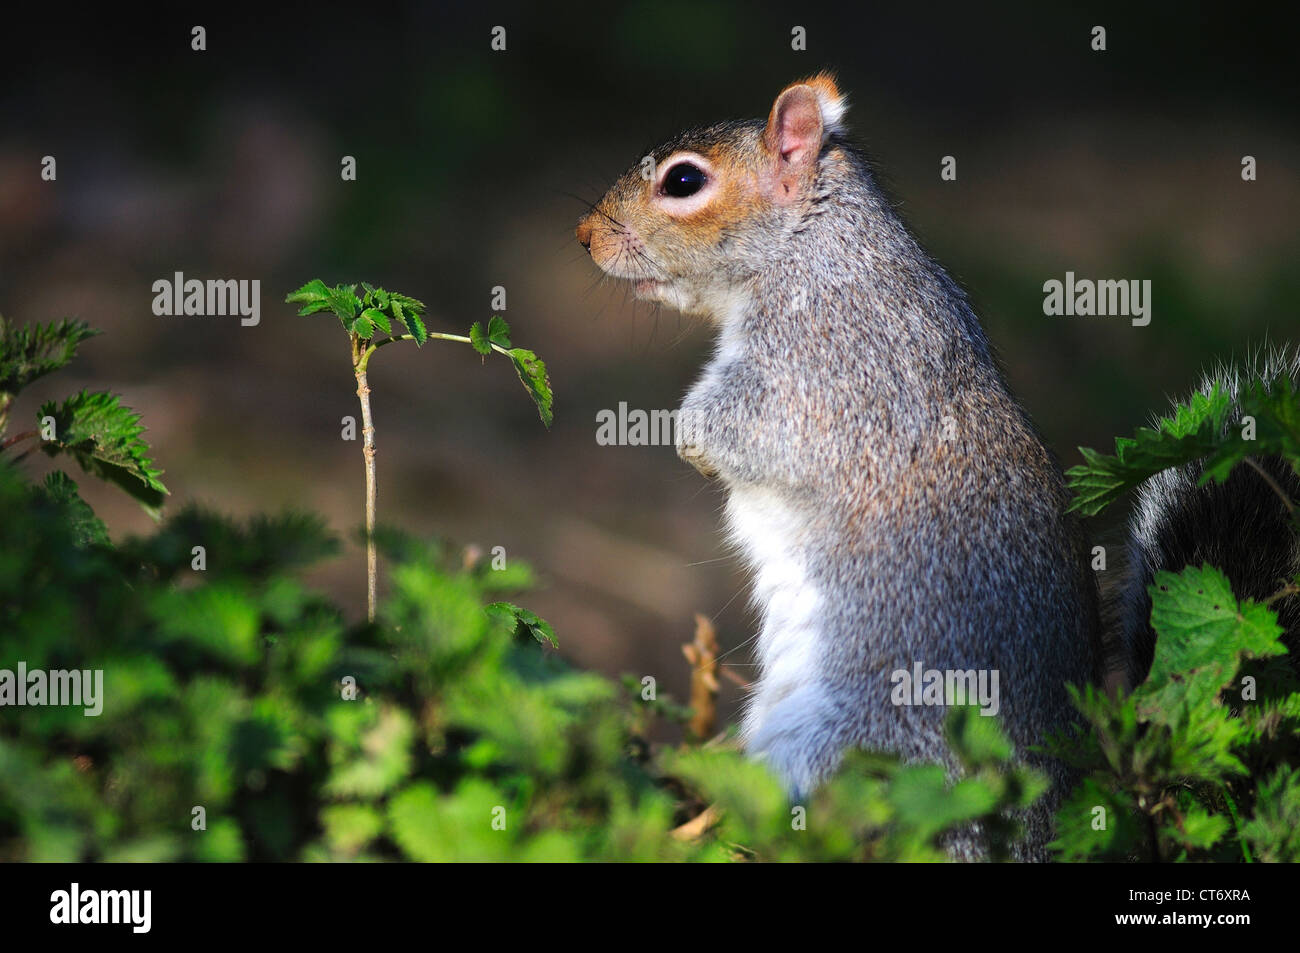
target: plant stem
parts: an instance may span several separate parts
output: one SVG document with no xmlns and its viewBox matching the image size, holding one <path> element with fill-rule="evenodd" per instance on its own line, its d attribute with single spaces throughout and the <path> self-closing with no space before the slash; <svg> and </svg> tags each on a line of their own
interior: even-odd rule
<svg viewBox="0 0 1300 953">
<path fill-rule="evenodd" d="M 376 515 L 376 474 L 374 429 L 370 404 L 370 391 L 367 375 L 368 358 L 373 352 L 373 346 L 361 354 L 357 341 L 354 337 L 353 346 L 354 373 L 357 381 L 357 391 L 362 411 L 363 454 L 365 459 L 366 483 L 366 524 L 368 620 L 373 622 L 376 614 L 377 570 L 377 550 L 374 536 Z"/>
<path fill-rule="evenodd" d="M 1248 844 L 1241 836 L 1241 827 L 1235 803 L 1226 785 L 1221 790 L 1230 812 L 1234 827 L 1238 836 L 1238 841 L 1241 847 L 1244 857 L 1245 863 L 1252 863 L 1253 861 Z"/>
<path fill-rule="evenodd" d="M 28 430 L 14 435 L 0 442 L 0 451 L 6 450 L 11 446 L 23 440 L 39 436 L 39 432 L 35 430 Z"/>
<path fill-rule="evenodd" d="M 364 372 L 368 366 L 369 359 L 378 348 L 401 340 L 415 340 L 415 336 L 408 334 L 391 336 L 370 344 L 359 359 L 359 367 Z M 471 344 L 471 339 L 467 336 L 437 332 L 428 332 L 427 338 Z M 510 356 L 510 351 L 492 342 L 491 347 L 495 351 L 506 356 Z"/>
<path fill-rule="evenodd" d="M 376 513 L 376 477 L 374 429 L 369 399 L 370 393 L 367 376 L 369 361 L 378 348 L 397 341 L 416 339 L 412 334 L 394 335 L 375 342 L 363 339 L 354 333 L 351 337 L 352 359 L 362 411 L 363 435 L 363 451 L 366 469 L 366 517 L 368 620 L 374 621 L 376 608 L 377 574 L 377 551 L 374 536 Z M 468 336 L 434 332 L 427 334 L 428 338 L 472 344 Z M 492 343 L 493 350 L 510 357 L 509 350 Z"/>
</svg>

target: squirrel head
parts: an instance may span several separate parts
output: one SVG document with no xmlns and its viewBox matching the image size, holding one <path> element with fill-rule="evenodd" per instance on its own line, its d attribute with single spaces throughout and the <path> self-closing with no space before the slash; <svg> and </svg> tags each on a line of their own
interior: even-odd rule
<svg viewBox="0 0 1300 953">
<path fill-rule="evenodd" d="M 620 179 L 577 225 L 576 237 L 606 274 L 634 282 L 637 298 L 664 302 L 686 313 L 721 315 L 734 307 L 737 290 L 764 266 L 791 252 L 783 247 L 796 226 L 806 217 L 816 196 L 819 165 L 831 139 L 841 132 L 846 103 L 833 78 L 825 72 L 787 86 L 773 102 L 767 121 L 731 122 L 688 131 L 654 149 Z"/>
</svg>

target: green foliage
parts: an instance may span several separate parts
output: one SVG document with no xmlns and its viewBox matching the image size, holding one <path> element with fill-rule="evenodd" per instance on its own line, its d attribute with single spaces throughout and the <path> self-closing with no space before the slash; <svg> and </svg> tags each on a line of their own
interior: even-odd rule
<svg viewBox="0 0 1300 953">
<path fill-rule="evenodd" d="M 1079 737 L 1057 740 L 1056 751 L 1087 773 L 1058 815 L 1058 846 L 1064 859 L 1234 860 L 1256 855 L 1293 861 L 1300 858 L 1296 841 L 1276 820 L 1294 810 L 1294 791 L 1285 779 L 1261 783 L 1278 763 L 1300 764 L 1300 683 L 1289 665 L 1274 611 L 1263 605 L 1235 598 L 1224 574 L 1208 566 L 1158 574 L 1150 590 L 1153 600 L 1152 623 L 1157 635 L 1155 660 L 1149 678 L 1126 698 L 1114 699 L 1090 687 L 1074 695 L 1088 727 Z"/>
<path fill-rule="evenodd" d="M 168 491 L 158 479 L 162 472 L 154 467 L 149 456 L 149 446 L 140 438 L 145 429 L 139 422 L 140 416 L 121 404 L 118 396 L 107 392 L 88 393 L 84 390 L 61 403 L 45 402 L 38 411 L 39 419 L 52 418 L 54 435 L 41 441 L 42 451 L 53 457 L 63 453 L 71 455 L 85 472 L 117 485 L 137 500 L 148 511 L 156 517 Z"/>
<path fill-rule="evenodd" d="M 552 406 L 553 398 L 545 364 L 532 351 L 521 348 L 513 348 L 508 351 L 520 379 L 536 406 L 543 423 L 549 428 L 553 420 Z"/>
<path fill-rule="evenodd" d="M 104 523 L 96 517 L 93 511 L 80 497 L 76 483 L 62 471 L 53 471 L 47 475 L 41 486 L 33 489 L 38 498 L 54 504 L 62 510 L 62 517 L 73 532 L 78 545 L 105 544 L 109 542 L 108 532 Z"/>
<path fill-rule="evenodd" d="M 731 748 L 665 748 L 648 744 L 643 732 L 673 706 L 668 698 L 643 703 L 602 677 L 574 670 L 543 648 L 554 643 L 553 628 L 525 608 L 500 600 L 500 575 L 439 545 L 385 532 L 380 539 L 392 567 L 391 592 L 375 624 L 348 625 L 340 611 L 297 581 L 297 572 L 337 546 L 316 519 L 292 514 L 240 523 L 189 506 L 152 533 L 112 547 L 106 536 L 87 531 L 88 509 L 66 477 L 36 490 L 0 469 L 0 657 L 43 669 L 103 669 L 103 711 L 96 717 L 68 707 L 5 708 L 0 723 L 0 860 L 498 860 L 941 859 L 944 832 L 980 820 L 1004 843 L 1015 827 L 996 816 L 1026 803 L 1042 787 L 1038 778 L 1009 764 L 1010 748 L 990 720 L 959 710 L 952 727 L 968 771 L 954 783 L 940 770 L 862 754 L 808 802 L 801 822 L 768 771 Z M 671 833 L 712 803 L 720 821 L 689 839 Z M 192 546 L 206 548 L 207 569 L 191 570 Z M 206 830 L 192 829 L 195 806 L 206 812 Z M 532 579 L 526 567 L 510 575 L 515 582 Z"/>
<path fill-rule="evenodd" d="M 363 294 L 357 295 L 357 285 L 340 284 L 330 288 L 318 279 L 314 279 L 286 297 L 286 303 L 302 304 L 298 315 L 308 315 L 323 311 L 330 311 L 338 317 L 345 330 L 361 339 L 370 340 L 377 331 L 392 335 L 394 323 L 399 324 L 419 347 L 429 338 L 422 316 L 426 309 L 423 303 L 415 299 L 362 283 Z"/>
<path fill-rule="evenodd" d="M 1179 573 L 1159 572 L 1149 590 L 1152 600 L 1151 624 L 1157 637 L 1154 661 L 1146 681 L 1127 697 L 1114 699 L 1090 687 L 1073 692 L 1086 727 L 1077 737 L 1056 738 L 1053 750 L 1085 771 L 1083 780 L 1058 812 L 1058 847 L 1064 860 L 1300 860 L 1300 844 L 1294 834 L 1297 811 L 1296 767 L 1300 764 L 1300 682 L 1294 660 L 1289 660 L 1274 605 L 1279 599 L 1294 598 L 1300 579 L 1282 585 L 1268 604 L 1237 600 L 1225 575 L 1212 566 L 1188 566 Z M 1242 385 L 1236 403 L 1220 388 L 1193 397 L 1153 428 L 1140 428 L 1132 438 L 1118 438 L 1114 457 L 1084 449 L 1085 464 L 1068 471 L 1076 495 L 1072 508 L 1092 515 L 1144 480 L 1166 468 L 1203 461 L 1200 483 L 1226 480 L 1233 467 L 1256 457 L 1280 456 L 1300 472 L 1300 400 L 1291 381 L 1282 375 L 1270 383 L 1251 381 Z"/>
<path fill-rule="evenodd" d="M 1300 471 L 1300 403 L 1291 380 L 1281 376 L 1271 383 L 1256 380 L 1242 385 L 1234 413 L 1231 396 L 1217 385 L 1209 395 L 1198 393 L 1167 417 L 1161 418 L 1155 428 L 1139 428 L 1134 436 L 1115 439 L 1116 454 L 1107 456 L 1088 448 L 1079 448 L 1086 462 L 1067 471 L 1070 484 L 1076 495 L 1069 508 L 1092 516 L 1150 477 L 1166 469 L 1199 460 L 1206 460 L 1200 483 L 1225 480 L 1232 467 L 1252 456 L 1281 455 Z M 1242 425 L 1247 417 L 1254 420 L 1254 434 L 1247 435 Z"/>
<path fill-rule="evenodd" d="M 328 286 L 319 279 L 314 279 L 286 296 L 286 303 L 301 304 L 300 315 L 329 311 L 335 314 L 352 337 L 354 362 L 363 372 L 375 350 L 396 340 L 414 340 L 417 346 L 423 345 L 430 337 L 470 344 L 480 355 L 487 356 L 496 351 L 510 358 L 524 388 L 536 405 L 540 418 L 548 428 L 553 423 L 553 395 L 545 364 L 533 351 L 512 346 L 510 327 L 502 316 L 493 315 L 485 330 L 480 322 L 474 321 L 467 336 L 428 332 L 421 316 L 426 309 L 423 302 L 362 282 L 363 294 L 357 295 L 357 285 Z M 378 331 L 392 336 L 395 323 L 408 333 L 373 341 Z"/>
<path fill-rule="evenodd" d="M 975 708 L 961 707 L 953 709 L 948 722 L 948 738 L 964 767 L 964 776 L 953 782 L 940 765 L 904 765 L 895 757 L 859 751 L 850 753 L 838 774 L 801 804 L 791 805 L 775 778 L 763 766 L 731 750 L 708 747 L 665 751 L 661 758 L 670 772 L 724 808 L 710 841 L 701 846 L 702 859 L 869 861 L 941 861 L 946 859 L 944 836 L 977 823 L 985 832 L 984 842 L 990 857 L 1004 860 L 1019 829 L 1012 813 L 1031 804 L 1047 788 L 1044 777 L 1012 762 L 1013 749 L 993 719 L 979 715 Z"/>
<path fill-rule="evenodd" d="M 493 602 L 486 607 L 487 613 L 503 623 L 513 634 L 530 636 L 538 642 L 558 649 L 558 643 L 552 626 L 532 612 L 509 602 Z"/>
<path fill-rule="evenodd" d="M 290 513 L 240 522 L 187 506 L 149 535 L 115 544 L 67 474 L 54 473 L 33 487 L 0 457 L 0 661 L 32 670 L 103 671 L 98 715 L 81 706 L 0 706 L 0 861 L 17 860 L 700 860 L 942 860 L 953 837 L 978 839 L 990 860 L 1011 857 L 1022 812 L 1045 792 L 1046 779 L 1021 765 L 995 720 L 957 706 L 946 725 L 959 770 L 852 752 L 837 775 L 799 804 L 791 804 L 769 771 L 725 741 L 697 746 L 654 743 L 660 720 L 685 721 L 691 711 L 628 676 L 624 687 L 565 665 L 553 652 L 557 636 L 545 619 L 505 598 L 534 584 L 532 570 L 516 560 L 507 569 L 387 530 L 372 537 L 391 565 L 390 593 L 372 623 L 350 624 L 338 607 L 300 582 L 301 571 L 338 552 L 338 543 L 316 516 Z M 1059 809 L 1057 849 L 1062 860 L 1300 860 L 1300 686 L 1272 605 L 1236 599 L 1224 574 L 1207 565 L 1159 575 L 1151 589 L 1157 650 L 1150 678 L 1131 695 L 1115 699 L 1090 686 L 1074 691 L 1083 725 L 1051 748 L 1080 769 L 1080 781 Z M 1093 455 L 1077 488 L 1097 508 L 1159 463 L 1208 457 L 1207 478 L 1222 479 L 1245 452 L 1227 428 L 1222 396 L 1211 394 L 1104 458 Z M 46 452 L 72 454 L 90 473 L 160 491 L 136 418 L 110 395 L 84 393 L 41 409 L 55 418 L 59 442 Z M 307 313 L 330 310 L 351 330 L 356 361 L 361 335 L 406 327 L 423 306 L 382 289 L 312 283 L 297 293 Z M 1248 449 L 1296 458 L 1294 397 L 1285 386 L 1244 392 L 1261 441 Z M 462 341 L 511 356 L 549 423 L 549 389 L 540 360 L 511 346 L 509 326 L 496 316 Z M 4 355 L 14 382 L 70 355 L 85 331 L 69 323 Z"/>
<path fill-rule="evenodd" d="M 476 321 L 472 324 L 469 334 L 473 348 L 483 355 L 491 355 L 494 345 L 500 348 L 507 349 L 511 348 L 510 330 L 508 325 L 503 318 L 494 315 L 489 322 L 488 328 L 485 332 L 480 323 Z"/>
<path fill-rule="evenodd" d="M 57 323 L 22 326 L 13 325 L 0 314 L 0 412 L 7 401 L 37 379 L 66 365 L 73 358 L 80 343 L 100 332 L 79 321 L 63 320 Z"/>
<path fill-rule="evenodd" d="M 39 439 L 42 450 L 49 456 L 70 455 L 85 472 L 121 487 L 156 518 L 168 489 L 158 480 L 162 472 L 153 466 L 148 445 L 140 437 L 144 431 L 138 417 L 112 393 L 83 391 L 60 403 L 48 401 L 39 408 L 37 428 L 0 441 L 0 450 L 21 448 L 24 441 Z M 99 333 L 80 322 L 67 320 L 52 324 L 16 327 L 0 316 L 0 438 L 6 433 L 10 403 L 31 382 L 69 363 L 81 342 Z M 75 484 L 56 480 L 46 483 L 46 492 L 67 502 L 75 495 Z M 104 529 L 91 514 L 80 522 L 82 531 L 96 537 Z"/>
</svg>

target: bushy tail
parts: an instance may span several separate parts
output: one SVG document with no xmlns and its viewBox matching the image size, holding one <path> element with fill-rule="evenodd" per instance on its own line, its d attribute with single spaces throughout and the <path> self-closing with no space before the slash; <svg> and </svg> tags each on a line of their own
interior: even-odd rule
<svg viewBox="0 0 1300 953">
<path fill-rule="evenodd" d="M 1150 626 L 1151 599 L 1147 590 L 1157 572 L 1207 563 L 1225 572 L 1237 597 L 1263 601 L 1300 573 L 1300 544 L 1283 493 L 1292 501 L 1300 501 L 1300 478 L 1286 461 L 1276 456 L 1256 458 L 1235 468 L 1226 482 L 1196 486 L 1203 469 L 1199 462 L 1161 472 L 1140 486 L 1128 529 L 1127 559 L 1122 581 L 1104 593 L 1104 625 L 1110 639 L 1110 670 L 1123 669 L 1129 688 L 1144 680 L 1152 663 L 1156 636 Z M 1242 366 L 1220 367 L 1204 378 L 1199 389 L 1208 395 L 1216 383 L 1233 395 L 1234 403 L 1241 388 L 1254 380 L 1270 382 L 1286 377 L 1300 386 L 1300 350 L 1284 348 L 1264 350 Z M 1290 597 L 1274 602 L 1293 664 L 1300 664 L 1300 598 Z"/>
</svg>

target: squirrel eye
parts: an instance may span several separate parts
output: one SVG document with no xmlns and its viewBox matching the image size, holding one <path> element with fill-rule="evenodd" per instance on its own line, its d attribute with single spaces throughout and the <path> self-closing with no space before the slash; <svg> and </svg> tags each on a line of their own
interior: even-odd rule
<svg viewBox="0 0 1300 953">
<path fill-rule="evenodd" d="M 706 177 L 704 171 L 689 162 L 681 162 L 671 167 L 665 176 L 661 188 L 666 195 L 677 198 L 684 198 L 693 195 L 703 187 Z"/>
</svg>

